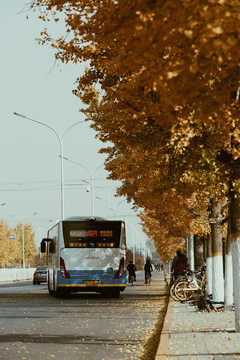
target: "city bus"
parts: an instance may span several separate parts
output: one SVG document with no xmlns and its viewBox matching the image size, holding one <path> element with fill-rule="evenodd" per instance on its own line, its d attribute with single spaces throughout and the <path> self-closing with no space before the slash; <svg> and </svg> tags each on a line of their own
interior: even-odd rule
<svg viewBox="0 0 240 360">
<path fill-rule="evenodd" d="M 48 289 L 50 294 L 57 296 L 67 295 L 72 292 L 96 292 L 113 297 L 119 297 L 121 291 L 126 288 L 126 245 L 125 222 L 118 220 L 108 220 L 98 217 L 71 217 L 59 222 L 48 231 L 47 238 L 44 238 L 41 243 L 41 252 L 46 254 L 48 270 Z"/>
</svg>

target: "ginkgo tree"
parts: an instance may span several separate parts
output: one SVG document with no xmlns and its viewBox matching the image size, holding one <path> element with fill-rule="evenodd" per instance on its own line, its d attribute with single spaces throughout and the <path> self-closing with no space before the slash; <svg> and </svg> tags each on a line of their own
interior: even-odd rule
<svg viewBox="0 0 240 360">
<path fill-rule="evenodd" d="M 61 61 L 78 63 L 88 60 L 89 67 L 85 69 L 85 74 L 77 79 L 74 92 L 87 106 L 84 111 L 91 119 L 100 139 L 104 142 L 112 142 L 113 146 L 103 151 L 108 153 L 107 167 L 111 178 L 121 180 L 123 184 L 118 194 L 124 194 L 138 206 L 144 204 L 146 211 L 150 206 L 146 199 L 148 195 L 153 200 L 157 193 L 163 194 L 175 189 L 183 197 L 189 200 L 195 191 L 203 193 L 222 202 L 228 199 L 233 250 L 234 284 L 236 319 L 236 329 L 240 332 L 240 238 L 240 199 L 239 192 L 240 182 L 239 167 L 240 145 L 239 118 L 239 49 L 240 41 L 239 2 L 235 0 L 173 1 L 131 0 L 108 1 L 90 0 L 37 0 L 32 2 L 31 6 L 40 10 L 40 18 L 45 21 L 52 17 L 56 22 L 63 13 L 66 25 L 65 32 L 57 39 L 53 40 L 45 29 L 39 42 L 49 42 L 56 50 L 56 58 Z"/>
<path fill-rule="evenodd" d="M 1 219 L 0 226 L 0 266 L 3 267 L 10 267 L 16 264 L 19 252 L 20 253 L 21 253 L 19 245 L 19 243 L 14 240 L 10 240 L 9 237 L 9 233 L 13 233 L 13 229 L 9 228 L 8 224 L 2 220 Z"/>
<path fill-rule="evenodd" d="M 23 223 L 19 223 L 16 228 L 17 229 L 10 228 L 6 221 L 1 220 L 0 223 L 0 267 L 13 267 L 22 266 L 23 258 L 23 250 L 22 246 L 23 242 L 22 236 L 24 231 L 24 250 L 25 262 L 26 266 L 28 266 L 35 262 L 34 259 L 37 254 L 36 246 L 35 241 L 35 235 L 32 226 L 29 224 L 25 224 L 23 231 L 22 224 Z M 10 238 L 10 234 L 15 234 L 15 238 L 13 239 Z"/>
<path fill-rule="evenodd" d="M 20 246 L 21 250 L 18 255 L 19 262 L 21 265 L 23 260 L 22 257 L 22 253 L 23 235 L 24 237 L 24 250 L 25 266 L 30 266 L 33 261 L 34 263 L 34 259 L 37 254 L 37 251 L 35 241 L 35 234 L 34 232 L 31 224 L 23 224 L 22 222 L 17 224 L 16 231 L 16 238 Z"/>
</svg>

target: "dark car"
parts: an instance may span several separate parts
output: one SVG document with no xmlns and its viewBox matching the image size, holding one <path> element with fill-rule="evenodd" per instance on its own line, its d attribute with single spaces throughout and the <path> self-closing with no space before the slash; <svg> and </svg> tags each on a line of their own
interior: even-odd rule
<svg viewBox="0 0 240 360">
<path fill-rule="evenodd" d="M 38 266 L 35 271 L 33 275 L 33 285 L 39 284 L 43 282 L 47 282 L 47 266 Z"/>
</svg>

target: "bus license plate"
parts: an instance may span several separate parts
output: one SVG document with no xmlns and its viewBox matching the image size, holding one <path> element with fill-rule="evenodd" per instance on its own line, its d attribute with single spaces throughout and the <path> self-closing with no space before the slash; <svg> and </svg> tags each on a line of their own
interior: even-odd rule
<svg viewBox="0 0 240 360">
<path fill-rule="evenodd" d="M 86 281 L 86 286 L 93 287 L 99 286 L 98 285 L 98 281 Z"/>
</svg>

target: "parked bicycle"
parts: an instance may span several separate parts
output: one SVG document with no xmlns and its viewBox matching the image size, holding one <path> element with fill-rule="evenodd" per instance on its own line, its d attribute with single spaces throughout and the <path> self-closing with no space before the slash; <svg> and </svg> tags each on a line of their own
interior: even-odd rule
<svg viewBox="0 0 240 360">
<path fill-rule="evenodd" d="M 174 299 L 172 300 L 183 302 L 187 301 L 191 301 L 190 304 L 197 306 L 198 310 L 207 310 L 208 312 L 212 310 L 216 311 L 220 311 L 224 308 L 224 303 L 220 301 L 216 301 L 211 299 L 207 294 L 206 290 L 207 280 L 207 273 L 205 267 L 193 272 L 191 271 L 187 271 L 178 279 L 171 285 L 170 290 L 170 296 Z"/>
<path fill-rule="evenodd" d="M 183 271 L 182 275 L 178 277 L 175 281 L 173 281 L 173 277 L 171 278 L 170 285 L 170 296 L 176 301 L 182 301 L 184 300 L 181 295 L 181 300 L 175 293 L 175 288 L 179 283 L 183 281 L 187 281 L 189 283 L 194 281 L 195 287 L 201 283 L 203 275 L 202 269 L 194 272 L 190 270 L 187 270 Z M 189 300 L 191 297 L 189 293 L 189 295 Z"/>
<path fill-rule="evenodd" d="M 196 275 L 193 271 L 193 274 L 192 279 L 180 281 L 177 283 L 174 289 L 175 296 L 180 300 L 178 301 L 186 301 L 192 298 L 194 294 L 201 290 L 204 290 L 206 286 L 207 275 L 206 271 L 200 283 L 200 284 L 196 277 Z"/>
<path fill-rule="evenodd" d="M 209 311 L 213 309 L 213 306 L 208 298 L 206 291 L 207 279 L 207 275 L 205 267 L 203 267 L 196 271 L 186 271 L 181 278 L 174 282 L 170 288 L 170 294 L 172 298 L 176 301 L 184 302 L 187 301 L 191 301 L 191 305 L 196 305 L 199 310 L 205 310 Z"/>
</svg>

